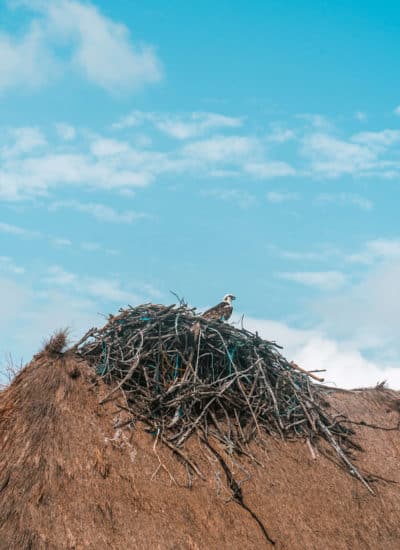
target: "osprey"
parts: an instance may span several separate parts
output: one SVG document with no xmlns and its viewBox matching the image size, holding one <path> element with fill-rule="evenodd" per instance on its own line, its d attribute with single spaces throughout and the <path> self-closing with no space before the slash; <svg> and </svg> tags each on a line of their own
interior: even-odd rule
<svg viewBox="0 0 400 550">
<path fill-rule="evenodd" d="M 202 318 L 203 317 L 210 320 L 214 320 L 227 321 L 231 316 L 233 310 L 232 301 L 236 299 L 235 295 L 230 294 L 224 295 L 223 301 L 211 308 L 206 311 L 202 314 Z"/>
</svg>

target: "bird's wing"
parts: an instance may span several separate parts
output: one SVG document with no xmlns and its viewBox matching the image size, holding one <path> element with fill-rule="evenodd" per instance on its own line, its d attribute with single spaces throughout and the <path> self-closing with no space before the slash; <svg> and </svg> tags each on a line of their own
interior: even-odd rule
<svg viewBox="0 0 400 550">
<path fill-rule="evenodd" d="M 214 317 L 218 319 L 222 316 L 224 312 L 224 308 L 227 304 L 224 302 L 220 302 L 220 303 L 214 306 L 206 311 L 201 315 L 204 317 L 209 317 L 214 318 Z"/>
<path fill-rule="evenodd" d="M 232 305 L 226 303 L 223 309 L 223 319 L 226 321 L 230 319 L 233 309 Z"/>
</svg>

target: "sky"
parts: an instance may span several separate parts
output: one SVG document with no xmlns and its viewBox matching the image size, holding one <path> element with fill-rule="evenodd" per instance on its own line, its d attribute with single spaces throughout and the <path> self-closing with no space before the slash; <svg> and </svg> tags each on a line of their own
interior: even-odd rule
<svg viewBox="0 0 400 550">
<path fill-rule="evenodd" d="M 399 6 L 397 2 L 304 0 L 212 2 L 148 1 L 4 0 L 0 6 L 0 363 L 28 361 L 55 329 L 69 327 L 72 342 L 91 327 L 104 325 L 106 315 L 124 306 L 147 302 L 174 303 L 173 291 L 200 310 L 216 303 L 228 292 L 236 295 L 234 323 L 244 315 L 244 326 L 284 346 L 283 354 L 307 369 L 326 369 L 326 382 L 343 387 L 371 386 L 386 379 L 390 387 L 400 389 L 400 229 L 399 216 L 400 138 Z"/>
</svg>

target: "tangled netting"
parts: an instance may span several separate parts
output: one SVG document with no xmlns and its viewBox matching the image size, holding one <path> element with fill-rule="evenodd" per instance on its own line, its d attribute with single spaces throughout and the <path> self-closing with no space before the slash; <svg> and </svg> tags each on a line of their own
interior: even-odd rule
<svg viewBox="0 0 400 550">
<path fill-rule="evenodd" d="M 133 420 L 143 421 L 155 435 L 172 449 L 196 471 L 196 466 L 183 452 L 184 444 L 193 433 L 197 433 L 204 441 L 217 440 L 230 452 L 249 453 L 249 441 L 271 435 L 285 439 L 301 437 L 306 438 L 311 451 L 323 439 L 334 449 L 344 466 L 372 492 L 366 480 L 350 460 L 348 450 L 358 446 L 351 438 L 353 433 L 340 418 L 330 416 L 322 387 L 313 383 L 307 374 L 298 370 L 279 353 L 279 346 L 248 331 L 222 322 L 206 320 L 185 304 L 167 306 L 146 304 L 121 310 L 117 316 L 111 316 L 103 328 L 90 330 L 75 347 L 76 351 L 91 364 L 99 376 L 110 384 L 110 390 L 103 402 L 123 394 L 125 406 Z"/>
</svg>

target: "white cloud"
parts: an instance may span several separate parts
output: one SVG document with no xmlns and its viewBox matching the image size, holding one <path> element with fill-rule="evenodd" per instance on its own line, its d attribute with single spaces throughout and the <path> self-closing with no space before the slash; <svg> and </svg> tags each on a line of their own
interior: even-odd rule
<svg viewBox="0 0 400 550">
<path fill-rule="evenodd" d="M 19 318 L 20 313 L 26 306 L 29 301 L 29 292 L 23 285 L 10 278 L 0 278 L 0 300 L 2 311 L 6 313 L 0 316 L 0 327 L 3 331 L 10 326 L 10 323 Z M 5 340 L 3 336 L 2 340 L 4 346 Z"/>
<path fill-rule="evenodd" d="M 335 290 L 343 286 L 346 282 L 346 278 L 343 273 L 336 271 L 323 271 L 319 272 L 313 271 L 305 271 L 303 272 L 283 272 L 278 274 L 280 278 L 296 282 L 306 286 L 315 287 L 325 291 Z"/>
<path fill-rule="evenodd" d="M 377 153 L 371 150 L 368 146 L 341 140 L 328 134 L 320 133 L 315 133 L 304 137 L 302 153 L 311 160 L 311 169 L 316 173 L 324 175 L 328 177 L 337 177 L 343 174 L 359 174 L 372 169 L 375 165 Z"/>
<path fill-rule="evenodd" d="M 368 250 L 372 252 L 377 258 L 385 259 L 400 258 L 400 240 L 396 239 L 374 239 L 376 240 L 369 241 L 366 246 Z"/>
<path fill-rule="evenodd" d="M 86 297 L 96 298 L 112 302 L 137 302 L 139 298 L 135 293 L 126 290 L 122 288 L 118 280 L 85 276 L 81 277 L 76 274 L 68 272 L 59 266 L 54 266 L 49 269 L 48 274 L 45 280 L 49 284 L 65 288 L 68 287 Z"/>
<path fill-rule="evenodd" d="M 400 130 L 385 129 L 377 132 L 360 132 L 346 139 L 340 139 L 330 133 L 318 132 L 304 135 L 301 153 L 310 161 L 311 172 L 317 175 L 334 178 L 348 174 L 354 176 L 372 176 L 384 178 L 393 178 L 399 176 L 400 164 L 393 146 L 400 142 Z"/>
<path fill-rule="evenodd" d="M 47 141 L 43 133 L 38 128 L 28 127 L 24 127 L 20 128 L 16 128 L 9 130 L 9 133 L 12 143 L 1 148 L 0 150 L 0 154 L 3 158 L 14 157 L 33 151 L 39 148 L 42 148 L 47 145 Z"/>
<path fill-rule="evenodd" d="M 52 237 L 51 242 L 54 246 L 62 248 L 64 247 L 68 247 L 72 245 L 72 243 L 69 239 L 61 238 L 53 238 Z"/>
<path fill-rule="evenodd" d="M 161 131 L 172 137 L 179 139 L 186 139 L 199 136 L 200 135 L 211 129 L 222 128 L 236 128 L 242 126 L 242 121 L 240 118 L 230 117 L 215 113 L 206 113 L 196 112 L 191 114 L 189 121 L 180 119 L 178 117 L 172 118 L 165 118 L 158 121 L 157 126 Z"/>
<path fill-rule="evenodd" d="M 357 111 L 354 115 L 355 118 L 360 122 L 366 122 L 368 118 L 367 114 L 365 112 L 361 111 Z"/>
<path fill-rule="evenodd" d="M 302 141 L 302 155 L 308 159 L 307 166 L 300 166 L 272 158 L 273 147 L 268 139 L 250 135 L 239 135 L 213 134 L 203 139 L 188 140 L 177 146 L 175 141 L 163 142 L 163 149 L 150 148 L 148 142 L 143 146 L 134 145 L 135 138 L 116 139 L 107 135 L 101 135 L 88 131 L 80 131 L 78 141 L 74 128 L 66 125 L 59 130 L 60 140 L 47 142 L 41 130 L 36 128 L 16 129 L 13 133 L 9 131 L 2 146 L 3 160 L 0 167 L 0 199 L 14 201 L 49 195 L 59 188 L 99 189 L 116 190 L 120 193 L 131 193 L 133 188 L 149 185 L 159 177 L 182 176 L 201 178 L 245 178 L 257 180 L 266 180 L 310 174 L 327 177 L 337 177 L 343 175 L 393 177 L 400 172 L 400 161 L 396 160 L 394 147 L 400 137 L 400 132 L 393 130 L 359 133 L 347 140 L 339 139 L 327 133 L 317 133 L 307 134 Z M 193 113 L 188 121 L 182 116 L 189 125 L 186 135 L 204 131 L 214 125 L 225 125 L 233 128 L 240 123 L 239 119 L 208 113 Z M 316 202 L 334 202 L 353 205 L 366 211 L 372 209 L 373 201 L 354 193 L 343 192 L 317 195 Z M 297 194 L 281 191 L 271 191 L 265 196 L 269 202 L 281 202 L 295 199 Z M 157 115 L 157 124 L 173 115 Z M 74 135 L 74 140 L 64 143 Z M 197 129 L 190 128 L 192 123 Z M 196 125 L 204 127 L 202 131 Z"/>
<path fill-rule="evenodd" d="M 316 261 L 320 262 L 335 259 L 335 263 L 339 259 L 343 259 L 343 253 L 336 248 L 328 244 L 319 245 L 313 250 L 289 250 L 278 247 L 273 244 L 268 244 L 267 249 L 278 256 L 284 259 L 294 261 Z"/>
<path fill-rule="evenodd" d="M 33 22 L 26 33 L 21 37 L 14 37 L 0 32 L 0 92 L 15 87 L 22 89 L 35 89 L 47 83 L 51 76 L 55 74 L 56 68 L 56 64 L 50 51 L 48 51 L 44 38 L 42 27 L 37 22 Z"/>
<path fill-rule="evenodd" d="M 268 202 L 274 203 L 276 204 L 289 201 L 297 200 L 299 197 L 297 193 L 280 191 L 271 191 L 266 193 L 266 198 Z"/>
<path fill-rule="evenodd" d="M 94 156 L 99 157 L 111 157 L 120 155 L 129 152 L 130 150 L 129 144 L 124 142 L 112 139 L 100 138 L 91 143 L 91 150 Z"/>
<path fill-rule="evenodd" d="M 278 161 L 270 161 L 268 162 L 250 162 L 245 164 L 244 169 L 248 174 L 253 176 L 258 179 L 268 179 L 272 178 L 290 176 L 294 176 L 296 173 L 295 169 L 286 162 Z"/>
<path fill-rule="evenodd" d="M 386 261 L 400 258 L 400 239 L 384 239 L 375 239 L 367 242 L 361 251 L 347 255 L 346 260 L 353 263 L 367 264 L 372 264 L 383 260 Z"/>
<path fill-rule="evenodd" d="M 136 302 L 140 299 L 134 293 L 123 290 L 120 285 L 117 281 L 99 278 L 90 279 L 89 286 L 85 291 L 90 295 L 104 299 L 109 301 L 120 302 Z"/>
<path fill-rule="evenodd" d="M 391 129 L 385 129 L 380 131 L 374 132 L 363 132 L 356 134 L 351 138 L 353 142 L 369 146 L 371 149 L 375 149 L 379 151 L 384 150 L 389 146 L 399 142 L 400 140 L 400 131 Z"/>
<path fill-rule="evenodd" d="M 400 105 L 396 107 L 393 112 L 394 112 L 395 115 L 400 116 Z"/>
<path fill-rule="evenodd" d="M 109 162 L 107 158 L 96 159 L 86 153 L 66 153 L 50 151 L 39 157 L 24 157 L 20 159 L 9 160 L 0 167 L 0 198 L 7 200 L 17 200 L 37 196 L 44 196 L 53 188 L 63 186 L 79 185 L 88 187 L 113 188 L 133 187 L 147 185 L 152 178 L 151 174 L 147 173 L 142 169 L 138 169 L 138 163 L 144 160 L 139 158 L 129 166 L 127 162 L 117 164 Z"/>
<path fill-rule="evenodd" d="M 65 141 L 72 141 L 75 139 L 76 135 L 76 130 L 73 125 L 62 123 L 57 123 L 55 126 L 59 137 Z"/>
<path fill-rule="evenodd" d="M 246 191 L 239 189 L 224 189 L 215 189 L 203 190 L 201 194 L 204 196 L 214 197 L 224 201 L 231 202 L 235 203 L 242 208 L 247 208 L 254 204 L 256 200 L 254 196 Z"/>
<path fill-rule="evenodd" d="M 341 192 L 343 193 L 331 194 L 326 193 L 320 194 L 316 197 L 316 203 L 334 203 L 357 206 L 359 208 L 366 211 L 370 211 L 373 207 L 373 203 L 368 199 L 359 195 L 351 193 Z"/>
<path fill-rule="evenodd" d="M 0 301 L 2 308 L 8 314 L 0 317 L 0 327 L 3 337 L 0 342 L 0 357 L 7 352 L 12 352 L 14 356 L 30 360 L 32 355 L 40 349 L 44 339 L 59 328 L 69 328 L 72 341 L 80 338 L 90 327 L 102 325 L 105 321 L 99 312 L 106 314 L 127 303 L 143 303 L 155 296 L 161 296 L 160 292 L 149 283 L 143 284 L 138 283 L 131 288 L 125 288 L 115 276 L 111 279 L 86 276 L 81 277 L 58 266 L 53 266 L 48 272 L 36 280 L 35 287 L 22 279 L 14 280 L 0 277 Z"/>
<path fill-rule="evenodd" d="M 295 138 L 295 132 L 292 130 L 276 125 L 277 126 L 274 126 L 272 131 L 267 137 L 267 141 L 274 142 L 280 144 L 285 143 Z"/>
<path fill-rule="evenodd" d="M 326 117 L 320 114 L 306 113 L 297 115 L 297 118 L 304 120 L 310 124 L 314 128 L 321 131 L 324 130 L 331 130 L 333 126 L 330 120 Z"/>
<path fill-rule="evenodd" d="M 14 225 L 2 222 L 0 222 L 0 233 L 4 233 L 18 236 L 27 237 L 35 237 L 39 236 L 39 233 L 28 230 L 19 226 Z"/>
<path fill-rule="evenodd" d="M 349 287 L 336 296 L 320 300 L 315 306 L 320 318 L 321 326 L 331 334 L 342 340 L 351 340 L 361 350 L 369 351 L 382 361 L 396 361 L 400 355 L 400 342 L 398 336 L 398 322 L 400 307 L 400 257 L 379 262 L 363 276 L 359 282 Z"/>
<path fill-rule="evenodd" d="M 184 155 L 199 160 L 214 162 L 228 161 L 236 163 L 243 159 L 258 153 L 260 150 L 260 143 L 254 138 L 242 136 L 215 136 L 208 139 L 192 142 L 184 146 L 182 150 Z"/>
<path fill-rule="evenodd" d="M 21 267 L 15 264 L 13 260 L 9 257 L 5 256 L 0 256 L 0 270 L 13 273 L 14 274 L 19 275 L 23 274 L 25 270 Z"/>
<path fill-rule="evenodd" d="M 0 90 L 16 86 L 38 87 L 48 82 L 50 77 L 63 72 L 67 69 L 74 69 L 88 80 L 112 93 L 135 90 L 145 84 L 159 81 L 162 76 L 161 65 L 151 46 L 132 44 L 128 28 L 124 25 L 116 23 L 103 15 L 94 5 L 73 0 L 58 0 L 51 2 L 40 0 L 18 0 L 15 4 L 37 14 L 28 31 L 18 38 L 0 33 Z M 60 45 L 64 51 L 63 55 L 59 54 Z"/>
<path fill-rule="evenodd" d="M 101 245 L 99 243 L 89 242 L 84 242 L 82 243 L 81 244 L 81 248 L 84 250 L 93 252 L 101 249 Z"/>
<path fill-rule="evenodd" d="M 140 219 L 148 218 L 147 214 L 139 212 L 129 211 L 120 212 L 109 206 L 98 203 L 82 203 L 78 201 L 70 200 L 72 201 L 59 201 L 52 204 L 50 208 L 52 210 L 56 210 L 60 208 L 72 209 L 89 215 L 101 221 L 106 222 L 129 224 Z"/>
<path fill-rule="evenodd" d="M 349 343 L 342 343 L 328 336 L 319 330 L 303 330 L 294 328 L 280 322 L 250 318 L 245 318 L 245 327 L 253 331 L 257 331 L 265 339 L 275 341 L 284 347 L 281 353 L 289 360 L 293 360 L 307 370 L 327 369 L 325 373 L 320 373 L 319 376 L 324 377 L 326 383 L 349 389 L 351 388 L 375 386 L 377 382 L 387 380 L 390 387 L 400 390 L 400 364 L 374 362 L 366 359 L 356 345 Z"/>
<path fill-rule="evenodd" d="M 254 138 L 243 136 L 215 136 L 207 140 L 195 141 L 177 149 L 172 148 L 168 151 L 146 150 L 135 148 L 127 142 L 88 134 L 83 141 L 69 146 L 66 153 L 64 143 L 50 143 L 40 155 L 23 154 L 5 159 L 0 168 L 0 199 L 11 200 L 18 200 L 47 195 L 56 188 L 73 186 L 82 189 L 100 188 L 105 189 L 130 190 L 134 187 L 147 185 L 160 175 L 177 174 L 199 174 L 215 177 L 224 177 L 234 171 L 245 173 L 262 172 L 258 177 L 277 176 L 288 171 L 283 163 L 271 163 L 267 166 L 252 166 L 249 162 L 263 154 L 262 145 Z"/>
<path fill-rule="evenodd" d="M 111 278 L 84 276 L 69 272 L 58 266 L 53 266 L 48 269 L 48 272 L 44 279 L 46 284 L 65 289 L 70 289 L 82 296 L 82 297 L 116 303 L 120 306 L 124 304 L 142 303 L 144 299 L 151 297 L 161 297 L 162 293 L 149 283 L 131 282 L 131 288 L 128 288 L 119 281 L 115 276 Z"/>
<path fill-rule="evenodd" d="M 149 122 L 156 128 L 167 135 L 176 139 L 183 140 L 200 136 L 213 129 L 230 128 L 237 128 L 241 126 L 243 122 L 241 118 L 224 115 L 218 113 L 206 112 L 197 112 L 178 114 L 135 111 L 123 118 L 112 126 L 116 129 L 121 129 L 139 126 L 145 122 Z"/>
</svg>

